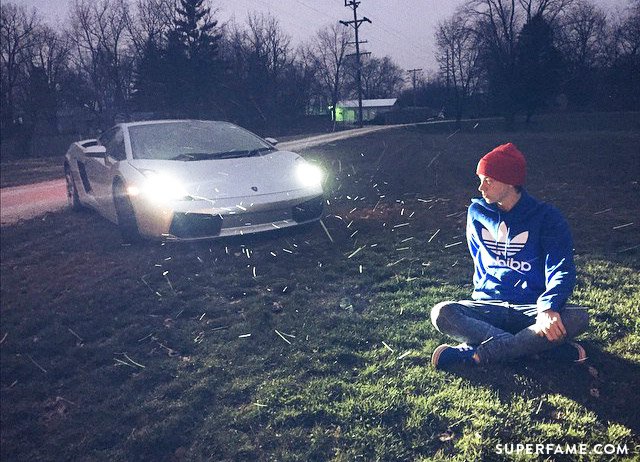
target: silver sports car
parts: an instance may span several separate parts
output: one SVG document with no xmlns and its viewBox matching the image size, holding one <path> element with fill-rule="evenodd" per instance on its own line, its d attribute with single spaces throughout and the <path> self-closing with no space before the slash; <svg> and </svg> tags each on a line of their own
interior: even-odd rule
<svg viewBox="0 0 640 462">
<path fill-rule="evenodd" d="M 137 240 L 140 236 L 171 240 L 192 240 L 259 232 L 309 223 L 319 219 L 323 208 L 322 169 L 292 152 L 276 150 L 273 139 L 264 140 L 251 132 L 227 122 L 194 120 L 158 120 L 118 124 L 97 138 L 72 143 L 65 156 L 64 166 L 69 202 L 72 208 L 91 207 L 111 221 L 118 224 L 125 241 Z"/>
</svg>

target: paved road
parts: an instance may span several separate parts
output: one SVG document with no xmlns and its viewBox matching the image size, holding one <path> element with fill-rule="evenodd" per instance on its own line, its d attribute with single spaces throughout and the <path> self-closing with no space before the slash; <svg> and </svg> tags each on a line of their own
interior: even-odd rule
<svg viewBox="0 0 640 462">
<path fill-rule="evenodd" d="M 278 144 L 278 147 L 283 150 L 300 151 L 304 149 L 334 142 L 340 140 L 360 136 L 378 131 L 401 127 L 406 125 L 381 125 L 379 126 L 372 126 L 319 135 L 291 141 Z"/>
<path fill-rule="evenodd" d="M 47 212 L 59 210 L 65 207 L 67 203 L 65 180 L 61 179 L 34 184 L 0 189 L 0 219 L 2 226 L 14 224 L 19 221 L 39 216 Z M 389 125 L 391 126 L 373 126 L 314 136 L 292 141 L 280 143 L 278 147 L 283 150 L 300 151 L 304 149 L 321 145 L 352 137 L 360 136 L 377 131 L 398 127 Z"/>
</svg>

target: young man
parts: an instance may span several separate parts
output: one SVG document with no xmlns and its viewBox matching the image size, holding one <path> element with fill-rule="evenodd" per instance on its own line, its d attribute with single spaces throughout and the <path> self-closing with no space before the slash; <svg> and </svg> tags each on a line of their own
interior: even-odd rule
<svg viewBox="0 0 640 462">
<path fill-rule="evenodd" d="M 474 264 L 472 300 L 439 302 L 431 311 L 432 322 L 439 331 L 463 343 L 457 346 L 439 345 L 432 354 L 432 365 L 443 369 L 455 364 L 486 364 L 549 351 L 549 355 L 555 358 L 580 362 L 586 359 L 585 351 L 579 344 L 568 341 L 588 328 L 588 316 L 586 308 L 566 305 L 575 284 L 575 270 L 571 235 L 567 223 L 558 210 L 531 197 L 523 188 L 526 175 L 526 160 L 514 144 L 508 143 L 497 147 L 480 159 L 476 172 L 479 178 L 482 199 L 473 199 L 467 215 L 467 242 Z"/>
</svg>

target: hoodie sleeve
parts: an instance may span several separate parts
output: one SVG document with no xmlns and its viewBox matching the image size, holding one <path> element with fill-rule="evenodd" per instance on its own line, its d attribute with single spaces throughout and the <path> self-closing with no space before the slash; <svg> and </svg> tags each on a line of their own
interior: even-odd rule
<svg viewBox="0 0 640 462">
<path fill-rule="evenodd" d="M 555 208 L 551 208 L 545 220 L 541 235 L 541 243 L 543 255 L 545 259 L 545 291 L 537 298 L 537 308 L 538 312 L 549 310 L 562 311 L 573 290 L 576 279 L 576 272 L 573 257 L 573 243 L 568 224 L 562 215 Z"/>
<path fill-rule="evenodd" d="M 475 262 L 479 249 L 479 245 L 476 238 L 474 234 L 473 217 L 472 205 L 468 210 L 467 214 L 466 233 L 466 237 L 469 250 L 472 257 Z"/>
<path fill-rule="evenodd" d="M 477 212 L 473 203 L 469 208 L 467 215 L 466 235 L 468 248 L 473 261 L 473 281 L 474 289 L 477 289 L 480 283 L 484 278 L 486 271 L 480 250 L 480 244 L 476 231 L 475 233 L 474 217 Z"/>
</svg>

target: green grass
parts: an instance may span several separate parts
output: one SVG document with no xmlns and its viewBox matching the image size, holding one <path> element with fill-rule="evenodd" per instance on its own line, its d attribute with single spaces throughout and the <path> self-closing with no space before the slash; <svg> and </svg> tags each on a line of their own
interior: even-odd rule
<svg viewBox="0 0 640 462">
<path fill-rule="evenodd" d="M 1 460 L 265 460 L 290 461 L 417 460 L 532 460 L 536 458 L 496 453 L 496 445 L 524 443 L 582 444 L 627 444 L 629 460 L 639 458 L 640 346 L 640 282 L 638 258 L 639 132 L 632 129 L 580 130 L 564 126 L 508 133 L 471 127 L 458 133 L 434 133 L 431 127 L 388 131 L 303 152 L 331 171 L 325 222 L 333 243 L 319 226 L 291 232 L 195 244 L 120 246 L 117 229 L 93 213 L 60 212 L 2 229 L 1 268 Z M 530 170 L 529 191 L 563 209 L 573 229 L 579 274 L 573 302 L 591 306 L 591 330 L 582 336 L 590 357 L 587 367 L 569 366 L 533 359 L 514 364 L 446 374 L 428 367 L 431 350 L 445 339 L 429 324 L 429 308 L 441 300 L 468 297 L 472 265 L 464 244 L 464 212 L 477 184 L 472 171 L 479 156 L 495 145 L 512 139 L 528 155 Z M 622 457 L 591 455 L 549 455 L 549 460 L 618 460 Z"/>
</svg>

